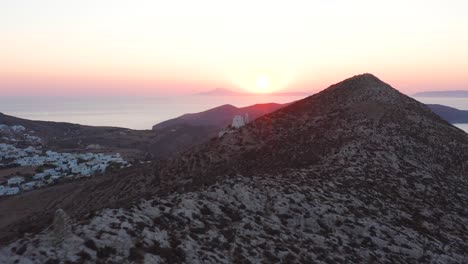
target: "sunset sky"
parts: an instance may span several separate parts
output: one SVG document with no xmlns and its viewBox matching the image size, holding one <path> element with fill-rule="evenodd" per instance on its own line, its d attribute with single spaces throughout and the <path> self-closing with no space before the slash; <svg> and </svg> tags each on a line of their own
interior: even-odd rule
<svg viewBox="0 0 468 264">
<path fill-rule="evenodd" d="M 468 89 L 468 0 L 380 1 L 376 0 L 346 1 L 331 0 L 323 1 L 266 1 L 240 0 L 232 1 L 210 0 L 185 1 L 65 0 L 1 0 L 0 8 L 0 95 L 158 95 L 192 93 L 221 87 L 230 89 L 256 92 L 320 90 L 333 83 L 359 73 L 370 72 L 404 92 L 411 93 L 423 90 L 441 90 Z"/>
</svg>

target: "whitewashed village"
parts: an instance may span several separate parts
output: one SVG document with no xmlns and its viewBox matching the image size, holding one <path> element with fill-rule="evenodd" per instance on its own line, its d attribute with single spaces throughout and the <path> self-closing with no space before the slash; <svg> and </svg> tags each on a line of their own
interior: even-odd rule
<svg viewBox="0 0 468 264">
<path fill-rule="evenodd" d="M 114 154 L 96 153 L 63 153 L 50 150 L 44 149 L 41 138 L 34 135 L 34 131 L 29 131 L 23 126 L 18 125 L 10 126 L 0 124 L 0 196 L 11 195 L 56 183 L 60 180 L 71 179 L 75 179 L 105 172 L 108 168 L 119 168 L 130 166 L 118 153 Z"/>
<path fill-rule="evenodd" d="M 14 195 L 24 191 L 27 191 L 53 184 L 63 180 L 68 180 L 81 178 L 103 173 L 110 169 L 116 169 L 131 166 L 119 153 L 95 153 L 90 152 L 86 153 L 74 153 L 54 151 L 45 148 L 41 138 L 35 135 L 35 132 L 27 129 L 21 125 L 17 125 L 9 126 L 4 124 L 0 124 L 0 196 Z M 240 128 L 249 123 L 249 116 L 247 112 L 245 115 L 237 115 L 233 117 L 232 124 L 219 132 L 219 138 L 226 134 L 233 133 Z M 91 150 L 97 150 L 100 146 L 91 145 L 86 149 Z"/>
</svg>

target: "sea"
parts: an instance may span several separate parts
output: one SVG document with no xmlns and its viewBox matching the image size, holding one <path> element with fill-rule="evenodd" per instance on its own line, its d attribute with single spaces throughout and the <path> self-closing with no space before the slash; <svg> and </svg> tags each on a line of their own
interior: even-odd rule
<svg viewBox="0 0 468 264">
<path fill-rule="evenodd" d="M 297 95 L 249 95 L 227 96 L 190 95 L 186 96 L 148 97 L 32 97 L 0 97 L 0 112 L 5 114 L 27 119 L 75 123 L 96 126 L 112 126 L 143 130 L 150 129 L 157 123 L 188 113 L 201 112 L 220 105 L 229 104 L 239 107 L 243 107 L 259 103 L 287 103 L 302 99 L 305 96 Z M 468 110 L 468 98 L 420 97 L 414 97 L 420 102 L 428 104 L 440 104 L 457 108 L 463 110 Z M 468 124 L 454 124 L 458 127 L 468 132 Z"/>
<path fill-rule="evenodd" d="M 152 128 L 152 126 L 163 121 L 174 118 L 187 113 L 195 113 L 226 104 L 230 104 L 239 107 L 243 107 L 259 103 L 286 103 L 301 99 L 305 96 L 259 95 L 220 96 L 192 95 L 186 96 L 150 97 L 28 97 L 0 97 L 0 112 L 12 116 L 34 120 L 65 122 L 96 126 L 112 126 L 143 130 Z"/>
</svg>

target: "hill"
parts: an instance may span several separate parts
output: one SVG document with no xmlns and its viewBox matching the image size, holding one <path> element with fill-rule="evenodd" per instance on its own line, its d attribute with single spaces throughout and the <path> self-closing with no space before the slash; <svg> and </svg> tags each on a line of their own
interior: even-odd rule
<svg viewBox="0 0 468 264">
<path fill-rule="evenodd" d="M 218 133 L 233 122 L 233 118 L 237 115 L 245 116 L 247 114 L 250 120 L 254 120 L 260 116 L 274 111 L 284 106 L 280 104 L 271 103 L 267 104 L 258 104 L 240 108 L 230 105 L 224 105 L 198 113 L 186 114 L 176 118 L 165 121 L 153 126 L 153 130 L 158 144 L 149 145 L 155 150 L 154 158 L 167 158 L 196 145 L 207 142 L 211 138 L 218 136 Z"/>
<path fill-rule="evenodd" d="M 100 145 L 100 151 L 115 151 L 120 152 L 130 158 L 142 158 L 152 150 L 147 147 L 154 133 L 150 131 L 143 131 L 114 127 L 100 127 L 90 126 L 61 122 L 36 121 L 19 118 L 0 113 L 0 124 L 8 126 L 21 126 L 30 131 L 36 136 L 42 139 L 41 144 L 48 149 L 59 151 L 86 151 L 88 146 L 93 145 Z"/>
<path fill-rule="evenodd" d="M 447 121 L 451 123 L 468 123 L 468 111 L 466 110 L 460 110 L 455 108 L 437 104 L 428 104 L 427 106 L 435 113 Z"/>
<path fill-rule="evenodd" d="M 219 131 L 219 128 L 215 128 L 207 126 L 193 125 L 186 123 L 179 123 L 163 129 L 159 129 L 157 132 L 149 130 L 134 130 L 125 128 L 113 127 L 99 127 L 60 122 L 36 121 L 19 118 L 0 113 L 0 125 L 11 126 L 21 126 L 30 131 L 36 136 L 42 139 L 41 145 L 46 149 L 55 151 L 74 152 L 89 152 L 96 148 L 101 152 L 117 152 L 123 155 L 126 159 L 130 160 L 165 159 L 196 144 L 205 142 Z M 15 143 L 27 148 L 27 145 L 20 141 Z M 4 141 L 0 136 L 0 144 Z"/>
<path fill-rule="evenodd" d="M 274 111 L 286 105 L 271 103 L 267 104 L 260 104 L 239 108 L 228 104 L 213 108 L 199 113 L 185 114 L 179 117 L 165 121 L 153 126 L 153 131 L 158 131 L 180 125 L 203 126 L 213 127 L 218 131 L 232 122 L 234 116 L 239 115 L 244 116 L 246 113 L 252 121 L 263 115 Z"/>
<path fill-rule="evenodd" d="M 59 208 L 50 227 L 42 232 L 28 235 L 5 246 L 0 252 L 0 259 L 40 262 L 62 260 L 73 262 L 92 262 L 237 263 L 279 262 L 297 263 L 464 263 L 468 261 L 467 205 L 468 201 L 468 135 L 436 115 L 426 106 L 402 94 L 371 74 L 362 74 L 333 85 L 321 92 L 261 117 L 239 129 L 194 148 L 170 160 L 157 164 L 150 173 L 149 167 L 126 172 L 110 181 L 89 185 L 67 202 L 48 205 L 47 212 Z M 107 208 L 85 216 L 86 209 L 82 204 L 91 202 L 94 209 Z M 18 230 L 18 224 L 11 223 L 8 230 Z M 0 201 L 0 209 L 11 208 Z M 20 205 L 21 197 L 15 200 Z"/>
</svg>

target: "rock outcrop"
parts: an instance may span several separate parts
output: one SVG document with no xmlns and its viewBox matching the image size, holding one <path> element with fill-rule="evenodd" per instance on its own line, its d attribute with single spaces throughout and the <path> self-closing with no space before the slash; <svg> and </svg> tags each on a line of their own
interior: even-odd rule
<svg viewBox="0 0 468 264">
<path fill-rule="evenodd" d="M 56 247 L 58 247 L 64 243 L 66 239 L 70 237 L 72 235 L 70 218 L 69 217 L 65 212 L 63 209 L 58 209 L 55 213 L 54 219 L 52 224 L 50 233 L 49 234 L 51 243 Z"/>
</svg>

